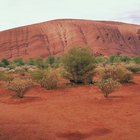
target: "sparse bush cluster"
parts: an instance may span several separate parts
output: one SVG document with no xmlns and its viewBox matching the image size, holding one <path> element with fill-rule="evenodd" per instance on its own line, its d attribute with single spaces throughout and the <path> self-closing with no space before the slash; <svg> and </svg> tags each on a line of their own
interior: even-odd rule
<svg viewBox="0 0 140 140">
<path fill-rule="evenodd" d="M 118 55 L 113 55 L 109 57 L 105 57 L 102 55 L 98 56 L 94 56 L 92 52 L 86 47 L 75 47 L 71 49 L 66 53 L 65 53 L 63 57 L 57 57 L 50 55 L 47 59 L 39 58 L 41 57 L 35 58 L 31 58 L 25 61 L 20 58 L 16 58 L 15 60 L 11 61 L 4 59 L 0 61 L 0 81 L 3 81 L 7 83 L 8 89 L 14 91 L 16 94 L 16 96 L 22 98 L 27 91 L 34 85 L 38 86 L 39 85 L 44 88 L 49 89 L 57 89 L 60 85 L 60 78 L 66 79 L 70 81 L 70 83 L 77 84 L 91 84 L 96 83 L 103 93 L 105 97 L 109 97 L 107 96 L 121 85 L 121 84 L 133 81 L 133 73 L 140 72 L 140 57 L 131 57 Z M 94 81 L 94 76 L 96 76 L 97 81 Z"/>
</svg>

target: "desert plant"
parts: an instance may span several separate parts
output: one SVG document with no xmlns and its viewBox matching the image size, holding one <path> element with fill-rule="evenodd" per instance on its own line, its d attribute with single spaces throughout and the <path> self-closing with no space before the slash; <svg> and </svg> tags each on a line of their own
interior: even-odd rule
<svg viewBox="0 0 140 140">
<path fill-rule="evenodd" d="M 34 81 L 38 83 L 42 78 L 43 80 L 43 78 L 45 75 L 46 71 L 41 69 L 36 69 L 38 70 L 30 71 L 30 75 L 33 80 Z"/>
<path fill-rule="evenodd" d="M 23 58 L 17 58 L 13 60 L 13 63 L 17 66 L 21 66 L 25 64 L 25 62 L 21 59 Z"/>
<path fill-rule="evenodd" d="M 25 62 L 29 65 L 35 65 L 35 60 L 33 58 L 29 58 L 27 62 Z"/>
<path fill-rule="evenodd" d="M 139 72 L 140 70 L 140 65 L 135 63 L 130 63 L 125 65 L 128 70 L 134 73 Z"/>
<path fill-rule="evenodd" d="M 0 81 L 5 81 L 9 83 L 15 78 L 9 73 L 5 73 L 7 72 L 0 71 Z"/>
<path fill-rule="evenodd" d="M 134 62 L 140 64 L 140 56 L 135 57 L 133 58 Z"/>
<path fill-rule="evenodd" d="M 98 64 L 101 63 L 106 63 L 108 59 L 106 57 L 102 56 L 96 56 L 95 58 L 95 62 Z"/>
<path fill-rule="evenodd" d="M 120 62 L 120 56 L 112 55 L 109 57 L 109 62 L 112 63 L 116 63 Z"/>
<path fill-rule="evenodd" d="M 7 66 L 11 63 L 7 60 L 7 59 L 2 59 L 1 62 L 5 68 Z"/>
<path fill-rule="evenodd" d="M 41 87 L 43 87 L 47 89 L 54 89 L 58 87 L 59 83 L 59 78 L 58 74 L 56 70 L 52 68 L 49 68 L 45 70 L 41 69 L 40 69 L 30 72 L 31 78 L 37 83 L 41 85 Z"/>
<path fill-rule="evenodd" d="M 45 59 L 44 59 L 40 57 L 39 57 L 35 59 L 34 62 L 37 67 L 41 69 L 47 68 L 48 66 L 48 64 Z"/>
<path fill-rule="evenodd" d="M 52 69 L 49 69 L 43 77 L 43 78 L 38 81 L 41 86 L 47 89 L 54 89 L 58 87 L 59 85 L 59 77 L 56 71 Z"/>
<path fill-rule="evenodd" d="M 104 94 L 104 97 L 108 97 L 108 95 L 114 91 L 114 90 L 120 86 L 120 83 L 117 81 L 110 78 L 106 79 L 102 79 L 98 82 L 98 86 Z"/>
<path fill-rule="evenodd" d="M 16 97 L 21 98 L 25 97 L 24 96 L 27 92 L 33 85 L 33 84 L 32 80 L 26 80 L 15 78 L 13 81 L 8 84 L 8 89 L 14 91 L 16 93 Z"/>
<path fill-rule="evenodd" d="M 71 82 L 76 83 L 88 83 L 86 84 L 92 83 L 92 79 L 94 74 L 95 62 L 94 56 L 93 55 L 88 48 L 80 47 L 76 47 L 71 49 L 70 49 L 68 53 L 65 54 L 62 60 L 62 61 L 65 71 L 64 77 L 70 80 Z"/>
<path fill-rule="evenodd" d="M 131 59 L 130 57 L 121 55 L 122 56 L 112 55 L 109 57 L 109 62 L 112 63 L 118 63 L 123 62 L 128 63 L 132 60 Z"/>
<path fill-rule="evenodd" d="M 128 56 L 126 56 L 124 55 L 123 57 L 123 55 L 119 57 L 121 62 L 129 63 L 131 61 L 133 60 Z"/>
<path fill-rule="evenodd" d="M 113 80 L 117 80 L 118 82 L 125 83 L 129 82 L 133 79 L 132 74 L 131 72 L 127 70 L 125 66 L 121 64 L 116 64 L 112 65 L 106 65 L 98 67 L 96 70 L 99 75 L 99 76 L 101 79 L 105 79 L 112 78 Z"/>
</svg>

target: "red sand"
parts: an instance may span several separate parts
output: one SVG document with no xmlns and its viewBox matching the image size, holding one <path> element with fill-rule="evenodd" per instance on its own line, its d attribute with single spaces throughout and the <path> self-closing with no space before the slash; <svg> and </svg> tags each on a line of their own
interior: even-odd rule
<svg viewBox="0 0 140 140">
<path fill-rule="evenodd" d="M 21 100 L 17 99 L 11 99 L 8 91 L 1 88 L 0 91 L 0 140 L 139 140 L 140 138 L 140 74 L 136 74 L 134 79 L 134 83 L 127 84 L 123 85 L 120 89 L 111 94 L 109 98 L 105 99 L 102 94 L 96 86 L 82 86 L 74 87 L 58 90 L 50 91 L 37 87 L 29 91 L 25 98 Z"/>
</svg>

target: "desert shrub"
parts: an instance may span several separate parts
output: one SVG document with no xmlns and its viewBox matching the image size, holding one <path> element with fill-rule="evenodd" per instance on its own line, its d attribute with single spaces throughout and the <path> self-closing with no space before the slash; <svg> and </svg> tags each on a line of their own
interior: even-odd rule
<svg viewBox="0 0 140 140">
<path fill-rule="evenodd" d="M 25 62 L 29 65 L 35 65 L 35 60 L 33 58 L 29 58 L 27 62 Z"/>
<path fill-rule="evenodd" d="M 5 81 L 10 83 L 14 78 L 11 74 L 1 71 L 0 72 L 0 81 Z"/>
<path fill-rule="evenodd" d="M 127 56 L 121 56 L 113 55 L 109 57 L 109 62 L 112 63 L 117 63 L 122 62 L 129 63 L 131 60 L 131 58 Z"/>
<path fill-rule="evenodd" d="M 107 60 L 108 59 L 103 56 L 97 56 L 95 57 L 95 61 L 98 65 L 98 63 L 106 63 Z"/>
<path fill-rule="evenodd" d="M 121 56 L 119 57 L 121 62 L 129 63 L 131 60 L 132 59 L 128 56 Z"/>
<path fill-rule="evenodd" d="M 9 69 L 13 69 L 17 67 L 15 63 L 11 62 L 8 66 Z"/>
<path fill-rule="evenodd" d="M 140 64 L 140 56 L 135 57 L 133 58 L 134 62 Z"/>
<path fill-rule="evenodd" d="M 56 70 L 52 68 L 48 68 L 47 70 L 38 69 L 38 70 L 30 72 L 31 77 L 33 80 L 34 81 L 38 84 L 47 89 L 54 89 L 58 87 L 59 85 L 59 76 Z"/>
<path fill-rule="evenodd" d="M 42 78 L 43 80 L 43 78 L 45 75 L 46 71 L 41 69 L 36 69 L 38 70 L 30 71 L 30 75 L 33 80 L 38 83 Z"/>
<path fill-rule="evenodd" d="M 104 94 L 104 97 L 108 97 L 108 95 L 114 91 L 114 90 L 120 86 L 120 83 L 117 81 L 110 78 L 106 79 L 102 79 L 98 82 L 98 86 Z"/>
<path fill-rule="evenodd" d="M 119 56 L 111 55 L 109 58 L 109 62 L 112 63 L 116 63 L 120 62 L 120 57 Z"/>
<path fill-rule="evenodd" d="M 126 83 L 131 81 L 133 77 L 132 78 L 132 74 L 131 72 L 127 70 L 125 66 L 121 64 L 115 64 L 117 65 L 113 64 L 115 65 L 107 65 L 98 67 L 96 70 L 99 75 L 101 79 L 107 79 L 112 78 L 113 80 L 117 80 L 117 81 L 122 83 Z"/>
<path fill-rule="evenodd" d="M 82 83 L 87 84 L 92 83 L 92 79 L 94 74 L 95 62 L 94 56 L 93 55 L 88 48 L 84 48 L 76 47 L 71 49 L 70 48 L 69 52 L 64 55 L 62 61 L 65 71 L 64 76 L 64 78 L 66 78 L 72 82 L 75 83 Z"/>
<path fill-rule="evenodd" d="M 13 63 L 17 66 L 21 66 L 25 64 L 25 62 L 21 59 L 23 58 L 17 58 L 13 60 Z"/>
<path fill-rule="evenodd" d="M 140 70 L 140 65 L 135 63 L 130 63 L 125 65 L 128 70 L 134 73 L 139 72 Z"/>
<path fill-rule="evenodd" d="M 55 57 L 50 55 L 49 57 L 48 55 L 47 62 L 49 65 L 53 65 L 55 62 Z"/>
<path fill-rule="evenodd" d="M 62 63 L 61 59 L 63 58 L 59 56 L 49 56 L 47 60 L 47 63 L 49 67 L 55 68 L 59 68 L 60 67 Z"/>
<path fill-rule="evenodd" d="M 38 68 L 43 69 L 47 68 L 48 66 L 48 64 L 45 59 L 44 59 L 40 57 L 38 58 L 37 58 L 33 61 L 35 61 L 35 64 Z"/>
<path fill-rule="evenodd" d="M 1 63 L 3 67 L 7 67 L 10 63 L 7 59 L 3 59 L 2 58 Z"/>
<path fill-rule="evenodd" d="M 15 79 L 11 82 L 8 84 L 8 89 L 14 91 L 16 93 L 16 97 L 23 98 L 24 96 L 27 92 L 33 85 L 33 84 L 32 80 L 26 80 L 15 78 L 17 79 Z"/>
<path fill-rule="evenodd" d="M 14 67 L 16 68 L 14 69 L 16 73 L 22 76 L 25 76 L 26 70 L 25 71 L 24 67 L 20 66 L 16 66 L 18 67 Z"/>
<path fill-rule="evenodd" d="M 59 77 L 56 71 L 52 69 L 49 69 L 43 77 L 43 78 L 39 80 L 39 84 L 43 87 L 47 89 L 54 89 L 58 87 L 59 85 Z"/>
</svg>

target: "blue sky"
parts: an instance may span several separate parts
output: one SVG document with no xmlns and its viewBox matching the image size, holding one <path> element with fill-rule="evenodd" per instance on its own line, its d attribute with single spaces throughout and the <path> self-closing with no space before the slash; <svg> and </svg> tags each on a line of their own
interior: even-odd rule
<svg viewBox="0 0 140 140">
<path fill-rule="evenodd" d="M 126 22 L 131 23 L 140 24 L 140 0 L 0 0 L 0 31 L 16 27 L 35 23 L 42 22 L 55 19 L 68 18 L 81 19 L 102 20 L 110 20 Z"/>
</svg>

